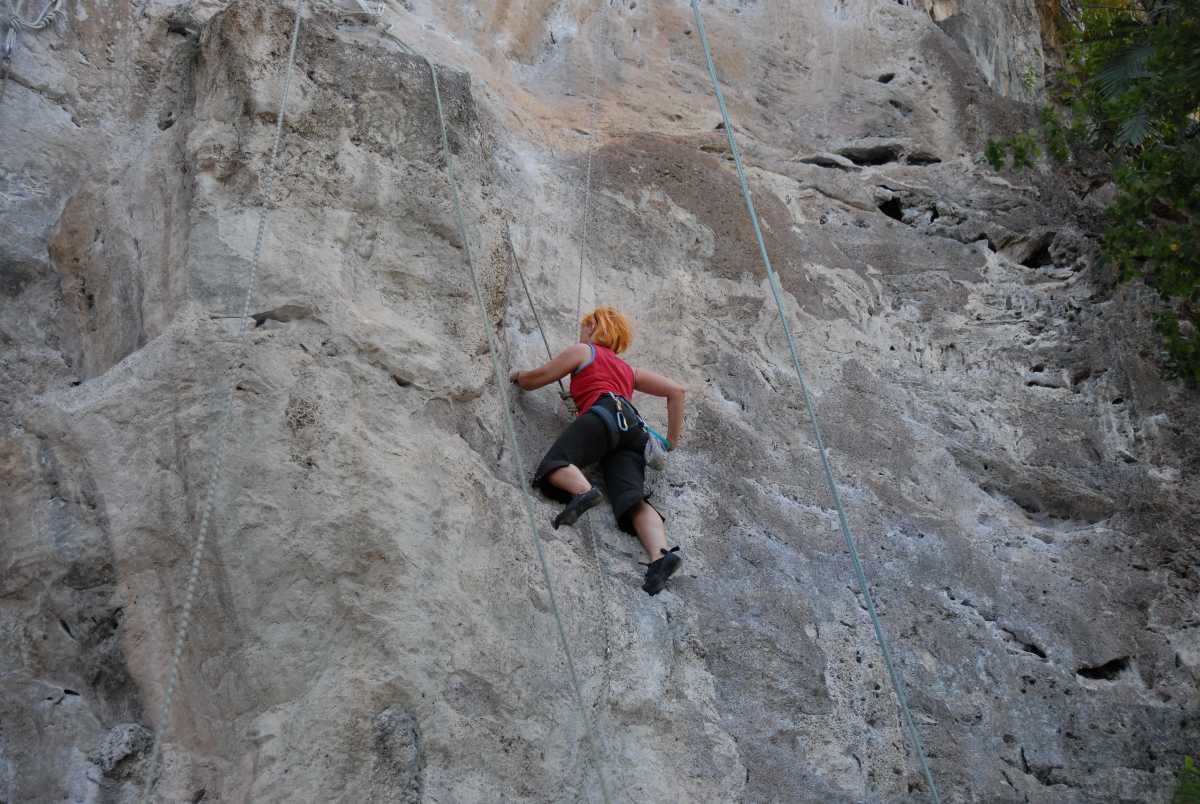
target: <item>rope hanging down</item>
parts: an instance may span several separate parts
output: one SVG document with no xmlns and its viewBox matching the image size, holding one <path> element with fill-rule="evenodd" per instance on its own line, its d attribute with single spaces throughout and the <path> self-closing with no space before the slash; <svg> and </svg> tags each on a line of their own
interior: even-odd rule
<svg viewBox="0 0 1200 804">
<path fill-rule="evenodd" d="M 609 621 L 607 603 L 607 573 L 599 547 L 600 543 L 595 533 L 595 529 L 589 520 L 585 519 L 579 524 L 587 535 L 596 562 L 599 585 L 600 609 L 600 620 L 604 633 L 604 642 L 605 648 L 603 664 L 604 669 L 602 686 L 605 705 L 610 687 L 608 658 L 610 653 Z M 529 290 L 512 242 L 510 229 L 506 222 L 505 229 L 505 236 L 512 258 L 544 344 L 548 358 L 552 360 L 553 356 L 535 305 Z M 560 394 L 573 407 L 573 400 L 559 379 Z M 629 798 L 626 785 L 623 779 L 617 779 L 627 799 Z M 598 711 L 596 717 L 601 717 Z M 607 745 L 604 751 L 607 755 Z"/>
<path fill-rule="evenodd" d="M 811 396 L 804 378 L 795 342 L 788 324 L 779 281 L 770 261 L 749 189 L 747 178 L 734 135 L 734 131 L 720 87 L 697 0 L 691 0 L 693 14 L 706 59 L 707 67 L 722 117 L 726 134 L 735 163 L 741 190 L 753 228 L 762 260 L 766 268 L 770 286 L 788 344 L 791 359 L 797 375 L 821 459 L 822 468 L 837 512 L 840 528 L 850 554 L 857 581 L 867 608 L 889 677 L 897 698 L 904 725 L 935 804 L 940 804 L 940 798 L 932 776 L 897 672 L 876 609 L 834 477 Z"/>
<path fill-rule="evenodd" d="M 169 727 L 174 695 L 177 687 L 180 660 L 187 639 L 209 522 L 214 505 L 216 485 L 224 463 L 226 433 L 232 414 L 234 384 L 230 382 L 219 418 L 213 448 L 213 457 L 208 476 L 208 486 L 201 512 L 201 518 L 191 558 L 190 572 L 185 591 L 182 611 L 170 667 L 166 692 L 160 710 L 150 761 L 147 767 L 142 802 L 148 804 L 154 787 L 161 753 L 163 735 Z M 271 152 L 262 181 L 263 206 L 259 217 L 254 248 L 243 303 L 237 342 L 242 342 L 247 329 L 251 303 L 256 291 L 257 275 L 270 205 L 270 194 L 281 142 L 291 74 L 295 58 L 305 0 L 296 0 L 295 18 L 284 75 Z"/>
<path fill-rule="evenodd" d="M 509 225 L 505 223 L 505 240 L 532 312 L 547 353 L 548 360 L 553 360 L 553 356 L 546 337 L 545 332 L 530 292 L 512 241 Z M 570 399 L 569 393 L 560 378 L 557 382 L 560 392 L 560 397 L 566 400 Z"/>
<path fill-rule="evenodd" d="M 535 521 L 533 500 L 526 481 L 519 443 L 510 408 L 506 381 L 498 359 L 499 351 L 492 328 L 471 253 L 448 140 L 448 131 L 438 84 L 436 67 L 430 60 L 388 32 L 389 37 L 400 44 L 408 53 L 423 60 L 430 69 L 439 124 L 442 150 L 446 162 L 448 182 L 450 187 L 457 231 L 462 246 L 483 328 L 488 340 L 490 358 L 496 383 L 502 397 L 503 418 L 513 463 L 516 485 L 522 489 L 527 522 L 547 587 L 548 598 L 575 699 L 587 738 L 596 755 L 596 770 L 605 804 L 612 804 L 604 771 L 605 753 L 604 746 L 597 736 L 600 732 L 599 728 L 593 729 L 555 595 L 552 579 L 540 536 Z"/>
<path fill-rule="evenodd" d="M 592 79 L 590 137 L 587 156 L 584 200 L 582 211 L 577 294 L 576 325 L 581 319 L 582 284 L 588 232 L 588 215 L 590 210 L 593 154 L 598 134 L 596 127 L 598 111 L 598 82 L 600 55 L 598 46 L 593 59 L 593 75 Z M 604 11 L 601 20 L 601 42 L 607 41 L 604 32 L 610 0 L 604 0 Z"/>
<path fill-rule="evenodd" d="M 39 15 L 30 21 L 25 19 L 14 9 L 11 0 L 7 5 L 9 10 L 4 16 L 3 21 L 6 28 L 3 39 L 2 50 L 0 54 L 0 101 L 2 101 L 5 93 L 18 29 L 33 31 L 39 31 L 47 27 L 59 16 L 64 14 L 61 7 L 63 0 L 48 0 Z"/>
</svg>

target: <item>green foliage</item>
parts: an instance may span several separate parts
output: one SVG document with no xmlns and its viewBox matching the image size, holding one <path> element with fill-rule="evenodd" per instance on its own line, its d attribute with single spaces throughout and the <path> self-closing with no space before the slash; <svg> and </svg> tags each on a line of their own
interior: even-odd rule
<svg viewBox="0 0 1200 804">
<path fill-rule="evenodd" d="M 988 140 L 984 153 L 985 157 L 994 170 L 1001 171 L 1008 163 L 1011 155 L 1011 165 L 1015 170 L 1033 166 L 1040 154 L 1040 148 L 1034 134 L 1030 132 L 1020 132 L 1010 137 L 999 140 Z"/>
<path fill-rule="evenodd" d="M 1018 169 L 1026 167 L 1032 167 L 1040 154 L 1040 149 L 1034 135 L 1029 132 L 1022 132 L 1009 137 L 1009 147 L 1013 160 L 1013 167 Z"/>
<path fill-rule="evenodd" d="M 1177 786 L 1171 804 L 1200 804 L 1200 769 L 1191 757 L 1186 757 L 1183 768 L 1177 776 Z"/>
<path fill-rule="evenodd" d="M 1062 163 L 1068 161 L 1071 155 L 1071 142 L 1070 129 L 1064 127 L 1057 113 L 1050 107 L 1044 107 L 1040 114 L 1040 132 L 1048 154 L 1057 162 Z"/>
<path fill-rule="evenodd" d="M 1004 167 L 1007 161 L 1006 151 L 1007 147 L 1005 141 L 998 141 L 989 139 L 986 145 L 984 153 L 985 157 L 993 169 L 998 172 Z"/>
<path fill-rule="evenodd" d="M 1033 93 L 1037 86 L 1037 82 L 1038 76 L 1036 67 L 1031 62 L 1025 66 L 1022 72 L 1021 81 L 1028 93 Z"/>
<path fill-rule="evenodd" d="M 1071 100 L 1071 123 L 1065 126 L 1052 109 L 1042 112 L 1040 133 L 1048 151 L 1056 160 L 1082 146 L 1102 151 L 1110 156 L 1118 194 L 1108 211 L 1102 249 L 1107 263 L 1116 267 L 1122 279 L 1142 278 L 1162 295 L 1164 309 L 1157 322 L 1163 336 L 1169 369 L 1189 382 L 1200 384 L 1200 103 L 1200 0 L 1107 0 L 1103 5 L 1070 0 L 1075 6 L 1062 101 Z"/>
<path fill-rule="evenodd" d="M 1084 150 L 1109 156 L 1117 194 L 1108 211 L 1102 255 L 1124 281 L 1140 278 L 1162 295 L 1162 308 L 1157 321 L 1166 351 L 1168 371 L 1200 386 L 1200 0 L 1062 0 L 1064 19 L 1056 22 L 1055 29 L 1064 28 L 1068 60 L 1051 93 L 1053 104 L 1041 110 L 1038 128 L 988 142 L 984 155 L 994 170 L 1032 168 L 1043 150 L 1058 163 L 1071 162 Z"/>
</svg>

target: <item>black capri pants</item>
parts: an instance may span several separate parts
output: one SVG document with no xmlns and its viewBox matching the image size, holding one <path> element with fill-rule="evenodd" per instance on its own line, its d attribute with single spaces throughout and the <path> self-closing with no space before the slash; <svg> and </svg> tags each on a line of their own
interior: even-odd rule
<svg viewBox="0 0 1200 804">
<path fill-rule="evenodd" d="M 606 492 L 619 528 L 626 533 L 636 536 L 632 521 L 633 510 L 640 501 L 649 500 L 651 495 L 645 491 L 645 465 L 644 450 L 649 434 L 632 422 L 628 431 L 621 433 L 618 445 L 610 448 L 610 432 L 598 415 L 585 413 L 571 423 L 550 448 L 537 468 L 533 482 L 548 498 L 566 504 L 573 495 L 549 483 L 547 476 L 562 467 L 573 464 L 582 470 L 599 461 L 601 465 Z M 596 403 L 615 411 L 615 403 L 606 397 Z"/>
</svg>

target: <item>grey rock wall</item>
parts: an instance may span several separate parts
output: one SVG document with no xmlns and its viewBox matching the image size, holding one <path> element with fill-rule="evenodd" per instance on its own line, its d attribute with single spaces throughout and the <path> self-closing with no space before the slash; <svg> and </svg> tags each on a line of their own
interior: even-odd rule
<svg viewBox="0 0 1200 804">
<path fill-rule="evenodd" d="M 1004 0 L 997 2 L 974 0 L 922 0 L 934 21 L 972 57 L 990 87 L 1003 96 L 1031 102 L 1039 101 L 1045 81 L 1045 56 L 1043 52 L 1043 28 L 1052 27 L 1039 22 L 1039 13 L 1052 14 L 1057 12 L 1053 0 Z"/>
<path fill-rule="evenodd" d="M 152 735 L 164 736 L 164 769 L 155 797 L 172 801 L 600 801 L 598 769 L 574 705 L 500 421 L 504 389 L 495 388 L 463 256 L 470 245 L 506 365 L 532 367 L 543 349 L 502 239 L 506 221 L 555 348 L 572 338 L 588 144 L 596 142 L 582 303 L 620 306 L 639 328 L 629 360 L 681 380 L 689 391 L 685 439 L 653 486 L 687 562 L 667 592 L 651 600 L 639 590 L 641 552 L 599 508 L 582 529 L 541 530 L 589 714 L 608 744 L 603 772 L 616 798 L 650 801 L 927 801 L 839 535 L 685 3 L 388 3 L 382 23 L 351 13 L 352 4 L 310 3 L 292 80 L 284 142 L 269 200 L 262 191 L 291 26 L 291 3 L 84 3 L 49 31 L 20 37 L 0 111 L 0 384 L 0 635 L 0 801 L 131 801 L 140 797 Z M 1068 174 L 993 175 L 978 156 L 989 133 L 1029 124 L 1034 110 L 1016 103 L 1023 54 L 1041 53 L 1033 6 L 958 3 L 944 9 L 861 2 L 769 4 L 726 1 L 702 4 L 764 227 L 855 533 L 945 802 L 1166 802 L 1181 757 L 1198 743 L 1196 397 L 1161 378 L 1144 298 L 1136 287 L 1112 288 L 1096 265 L 1095 215 Z M 157 722 L 225 389 L 236 389 L 215 516 L 171 723 Z M 458 240 L 426 66 L 379 33 L 382 26 L 438 62 L 471 243 Z M 526 472 L 568 420 L 549 389 L 513 398 Z M 247 341 L 234 337 L 262 204 L 271 209 Z M 598 63 L 599 126 L 592 132 L 589 98 Z M 646 399 L 642 411 L 663 424 L 663 405 Z"/>
</svg>

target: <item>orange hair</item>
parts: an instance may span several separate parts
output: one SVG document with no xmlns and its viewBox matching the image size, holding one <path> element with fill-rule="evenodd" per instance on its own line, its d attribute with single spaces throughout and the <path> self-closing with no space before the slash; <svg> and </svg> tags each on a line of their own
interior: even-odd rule
<svg viewBox="0 0 1200 804">
<path fill-rule="evenodd" d="M 628 349 L 633 340 L 633 332 L 631 323 L 627 317 L 612 307 L 606 306 L 601 306 L 584 316 L 580 323 L 584 326 L 596 325 L 592 337 L 593 342 L 611 349 L 616 353 L 621 353 Z"/>
</svg>

